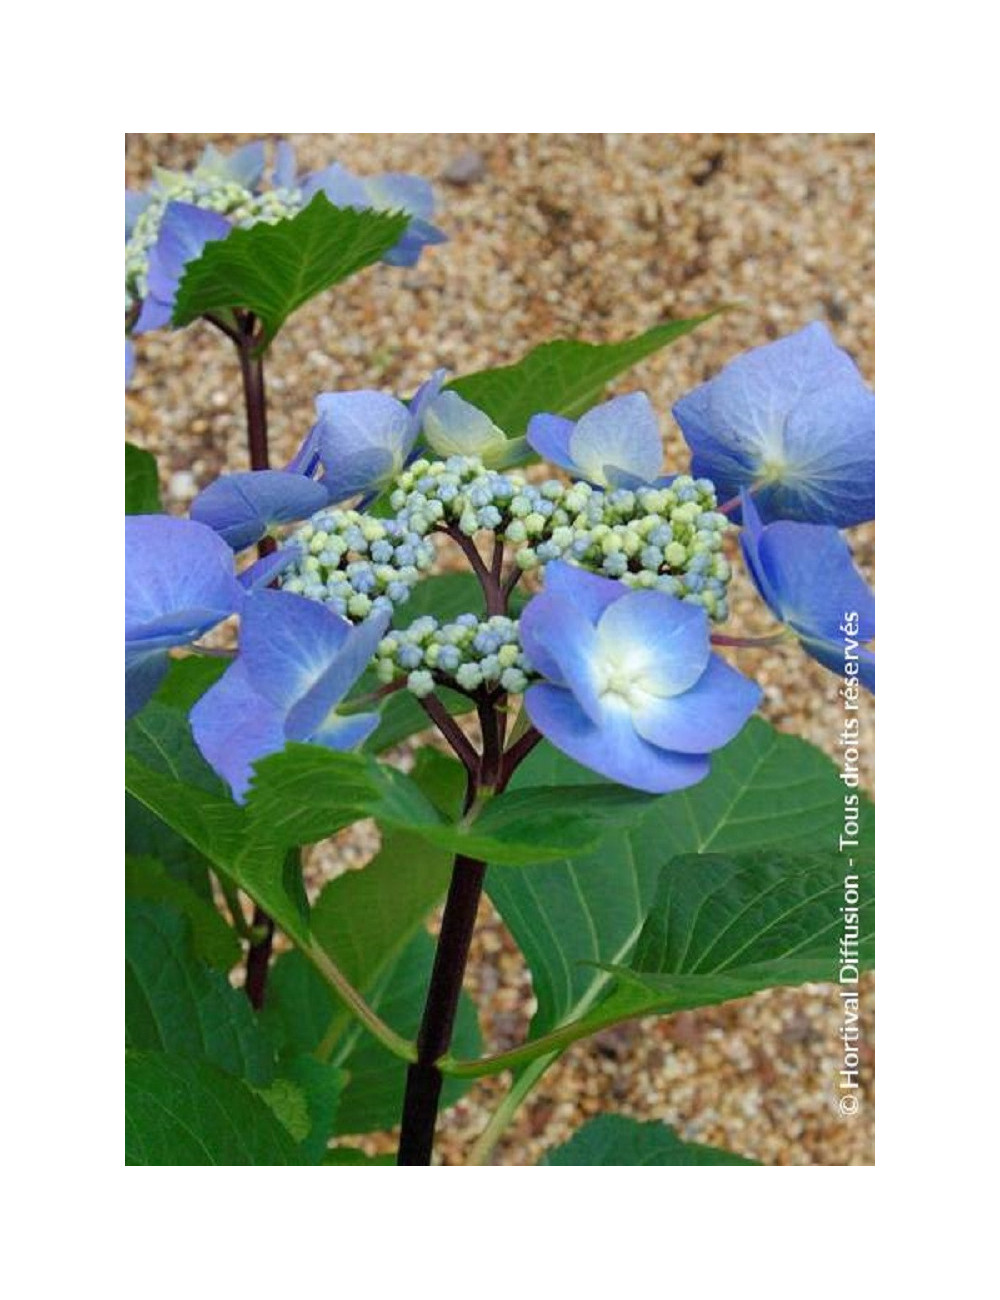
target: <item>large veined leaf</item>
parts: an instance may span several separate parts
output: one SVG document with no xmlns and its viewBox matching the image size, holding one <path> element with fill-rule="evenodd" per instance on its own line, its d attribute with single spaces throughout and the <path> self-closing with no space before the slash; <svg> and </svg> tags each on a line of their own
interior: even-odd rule
<svg viewBox="0 0 1000 1300">
<path fill-rule="evenodd" d="M 754 1165 L 758 1163 L 722 1149 L 684 1141 L 668 1126 L 654 1122 L 639 1122 L 620 1115 L 601 1115 L 585 1123 L 568 1142 L 546 1153 L 539 1164 L 545 1166 L 649 1165 Z"/>
<path fill-rule="evenodd" d="M 269 1106 L 248 1085 L 206 1062 L 168 1056 L 161 1052 L 126 1052 L 126 1165 L 292 1165 L 309 1163 Z"/>
<path fill-rule="evenodd" d="M 193 953 L 190 928 L 184 917 L 162 904 L 129 899 L 126 908 L 126 1044 L 131 1048 L 160 1051 L 174 1056 L 206 1060 L 224 1070 L 260 1087 L 270 1083 L 274 1074 L 274 1052 L 242 992 L 232 987 L 223 974 L 200 963 Z"/>
<path fill-rule="evenodd" d="M 154 857 L 126 857 L 126 893 L 128 897 L 167 904 L 183 915 L 191 927 L 191 939 L 195 955 L 208 965 L 223 971 L 229 970 L 240 958 L 240 947 L 237 937 L 211 901 L 207 899 L 186 880 L 170 873 L 165 865 Z"/>
<path fill-rule="evenodd" d="M 698 317 L 661 324 L 633 338 L 610 344 L 591 344 L 574 340 L 558 340 L 535 347 L 518 363 L 461 377 L 448 385 L 474 405 L 485 411 L 510 436 L 524 434 L 531 416 L 542 411 L 577 419 L 600 399 L 610 381 L 645 358 L 687 334 L 718 313 L 712 312 Z"/>
<path fill-rule="evenodd" d="M 253 312 L 262 323 L 264 344 L 271 341 L 289 315 L 308 300 L 374 262 L 396 244 L 410 221 L 406 214 L 337 208 L 320 192 L 298 215 L 272 224 L 260 223 L 246 229 L 234 229 L 225 239 L 209 242 L 200 257 L 188 264 L 178 287 L 172 321 L 175 326 L 184 326 L 199 317 L 242 309 Z"/>
<path fill-rule="evenodd" d="M 155 458 L 148 452 L 126 441 L 125 446 L 125 515 L 159 513 L 162 508 L 159 495 L 158 474 Z"/>
<path fill-rule="evenodd" d="M 687 790 L 650 800 L 647 813 L 638 824 L 608 835 L 597 850 L 587 855 L 513 871 L 492 867 L 487 875 L 486 889 L 520 946 L 531 970 L 538 1008 L 532 1029 L 537 1035 L 584 1014 L 609 993 L 614 977 L 605 967 L 622 966 L 633 951 L 653 903 L 662 867 L 681 854 L 739 853 L 772 847 L 808 853 L 837 844 L 843 817 L 843 789 L 832 761 L 807 742 L 778 732 L 761 719 L 752 719 L 735 740 L 714 755 L 710 777 Z M 544 744 L 526 762 L 515 778 L 526 785 L 550 782 L 592 784 L 593 776 Z M 858 865 L 872 862 L 874 809 L 863 798 L 861 811 L 862 845 L 854 856 Z"/>
</svg>

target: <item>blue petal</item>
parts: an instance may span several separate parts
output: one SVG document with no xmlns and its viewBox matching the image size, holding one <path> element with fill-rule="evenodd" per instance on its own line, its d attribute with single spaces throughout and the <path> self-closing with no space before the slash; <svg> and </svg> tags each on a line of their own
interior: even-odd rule
<svg viewBox="0 0 1000 1300">
<path fill-rule="evenodd" d="M 416 264 L 424 247 L 446 243 L 448 238 L 440 229 L 417 217 L 410 219 L 409 224 L 397 243 L 380 259 L 387 265 L 409 267 Z"/>
<path fill-rule="evenodd" d="M 208 763 L 229 785 L 237 802 L 245 802 L 252 774 L 252 764 L 265 755 L 281 751 L 285 745 L 282 712 L 252 688 L 242 659 L 237 659 L 218 682 L 204 694 L 191 711 L 190 719 L 194 740 Z"/>
<path fill-rule="evenodd" d="M 286 592 L 265 589 L 257 593 L 246 602 L 241 625 L 240 648 L 248 679 L 255 690 L 280 709 L 284 717 L 320 682 L 351 632 L 351 624 L 317 602 Z"/>
<path fill-rule="evenodd" d="M 564 417 L 545 413 L 532 416 L 527 427 L 526 437 L 528 444 L 546 460 L 571 472 L 576 472 L 576 466 L 570 451 L 570 439 L 575 427 L 574 422 Z"/>
<path fill-rule="evenodd" d="M 596 624 L 609 605 L 623 598 L 630 590 L 617 580 L 600 577 L 563 561 L 556 560 L 545 565 L 545 591 L 562 596 L 584 613 L 591 624 Z"/>
<path fill-rule="evenodd" d="M 166 651 L 154 651 L 149 653 L 126 655 L 125 680 L 125 716 L 127 720 L 140 710 L 153 695 L 166 674 L 169 664 L 169 657 Z"/>
<path fill-rule="evenodd" d="M 174 201 L 167 204 L 156 242 L 150 251 L 147 276 L 149 292 L 133 330 L 136 334 L 170 324 L 178 285 L 188 263 L 199 257 L 207 243 L 227 236 L 231 228 L 229 222 L 219 214 L 202 209 L 190 204 Z"/>
<path fill-rule="evenodd" d="M 382 175 L 366 178 L 363 183 L 370 200 L 370 206 L 378 209 L 402 211 L 426 221 L 432 217 L 434 210 L 434 196 L 431 184 L 421 177 L 402 173 L 387 173 Z"/>
<path fill-rule="evenodd" d="M 234 574 L 232 554 L 226 544 L 210 529 L 197 522 L 156 515 L 134 515 L 125 519 L 126 567 L 126 639 L 141 646 L 148 636 L 159 644 L 185 644 L 241 608 L 246 597 Z"/>
<path fill-rule="evenodd" d="M 317 483 L 299 474 L 276 470 L 258 470 L 224 475 L 214 481 L 195 498 L 190 509 L 191 518 L 207 525 L 219 533 L 235 552 L 254 544 L 275 524 L 289 523 L 308 518 L 328 503 L 327 491 Z"/>
<path fill-rule="evenodd" d="M 705 672 L 692 687 L 681 694 L 666 698 L 648 695 L 632 711 L 633 724 L 639 735 L 659 747 L 683 753 L 703 754 L 727 744 L 741 729 L 762 699 L 761 689 L 715 655 L 711 655 Z"/>
<path fill-rule="evenodd" d="M 127 335 L 125 338 L 125 387 L 127 389 L 134 374 L 135 362 L 135 355 L 134 346 Z"/>
<path fill-rule="evenodd" d="M 779 596 L 772 586 L 760 558 L 759 549 L 760 539 L 763 533 L 763 526 L 753 498 L 747 490 L 743 488 L 741 495 L 743 529 L 740 535 L 740 546 L 751 577 L 757 589 L 772 613 L 779 621 L 783 621 Z"/>
<path fill-rule="evenodd" d="M 555 684 L 569 688 L 589 717 L 598 722 L 602 715 L 598 682 L 595 672 L 597 638 L 593 625 L 584 612 L 569 600 L 546 589 L 527 603 L 520 619 L 520 635 L 524 651 L 535 670 Z"/>
<path fill-rule="evenodd" d="M 319 451 L 319 424 L 314 424 L 286 468 L 286 472 L 312 477 L 320 464 Z"/>
<path fill-rule="evenodd" d="M 254 592 L 267 586 L 288 567 L 302 558 L 303 550 L 299 543 L 287 542 L 277 550 L 259 559 L 238 575 L 239 584 L 248 592 Z"/>
<path fill-rule="evenodd" d="M 330 728 L 332 710 L 342 701 L 374 658 L 375 652 L 387 629 L 390 617 L 389 612 L 381 611 L 372 615 L 361 624 L 351 628 L 339 651 L 331 661 L 323 675 L 304 698 L 299 701 L 289 712 L 286 725 L 286 733 L 290 739 L 314 739 L 317 729 Z"/>
<path fill-rule="evenodd" d="M 374 390 L 321 395 L 315 400 L 319 417 L 317 432 L 319 449 L 326 476 L 325 482 L 331 502 L 343 500 L 381 485 L 401 469 L 417 437 L 417 428 L 407 407 L 395 398 Z"/>
<path fill-rule="evenodd" d="M 317 192 L 322 191 L 334 206 L 363 209 L 371 206 L 365 187 L 362 181 L 349 172 L 339 164 L 331 164 L 327 168 L 307 176 L 302 183 L 303 196 L 308 202 Z"/>
<path fill-rule="evenodd" d="M 627 708 L 608 709 L 602 726 L 594 725 L 569 690 L 545 684 L 531 686 L 524 697 L 525 707 L 534 726 L 557 748 L 585 766 L 621 784 L 656 794 L 661 794 L 691 786 L 704 778 L 710 769 L 708 757 L 676 754 L 651 745 L 637 734 Z"/>
<path fill-rule="evenodd" d="M 847 614 L 853 611 L 858 615 L 860 642 L 870 641 L 875 636 L 875 606 L 873 593 L 854 565 L 849 545 L 834 527 L 779 521 L 764 528 L 758 542 L 758 558 L 769 588 L 774 592 L 782 620 L 803 637 L 843 642 L 843 634 L 839 627 Z"/>
<path fill-rule="evenodd" d="M 626 666 L 632 680 L 639 688 L 660 696 L 673 696 L 690 689 L 705 671 L 710 654 L 708 617 L 703 607 L 654 591 L 633 591 L 626 589 L 626 594 L 606 609 L 597 626 L 597 641 L 602 657 Z"/>
<path fill-rule="evenodd" d="M 411 418 L 418 429 L 421 427 L 424 412 L 429 404 L 435 400 L 441 391 L 447 375 L 447 369 L 439 368 L 420 386 L 409 403 Z"/>
<path fill-rule="evenodd" d="M 287 141 L 282 140 L 276 145 L 275 158 L 272 174 L 272 184 L 275 189 L 290 189 L 295 186 L 296 178 L 296 160 L 294 147 Z"/>
<path fill-rule="evenodd" d="M 311 742 L 332 749 L 341 751 L 354 749 L 365 741 L 376 729 L 381 719 L 379 713 L 364 713 L 342 717 L 332 712 L 327 719 L 311 736 Z"/>
<path fill-rule="evenodd" d="M 816 640 L 803 638 L 800 643 L 806 653 L 841 678 L 845 677 L 845 643 L 842 637 L 839 641 Z M 853 649 L 859 663 L 858 679 L 869 692 L 875 694 L 875 657 L 874 652 L 863 647 Z"/>
<path fill-rule="evenodd" d="M 858 378 L 831 384 L 805 396 L 791 412 L 785 431 L 785 444 L 789 467 L 789 482 L 783 486 L 786 499 L 760 507 L 768 516 L 847 527 L 875 519 L 875 396 Z"/>
<path fill-rule="evenodd" d="M 659 474 L 663 458 L 662 444 L 656 417 L 648 397 L 643 393 L 635 393 L 612 399 L 590 410 L 578 421 L 570 439 L 569 448 L 572 458 L 579 470 L 589 481 L 604 486 L 611 485 L 607 469 L 612 468 L 624 474 L 634 476 L 638 483 L 649 483 Z"/>
</svg>

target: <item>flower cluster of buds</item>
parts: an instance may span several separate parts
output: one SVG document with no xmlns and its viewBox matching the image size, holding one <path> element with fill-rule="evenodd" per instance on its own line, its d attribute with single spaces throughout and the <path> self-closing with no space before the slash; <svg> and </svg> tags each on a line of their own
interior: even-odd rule
<svg viewBox="0 0 1000 1300">
<path fill-rule="evenodd" d="M 300 190 L 280 188 L 257 193 L 233 181 L 179 173 L 159 172 L 158 187 L 151 192 L 148 205 L 137 218 L 125 248 L 125 274 L 126 304 L 144 299 L 148 290 L 147 277 L 150 252 L 157 240 L 167 205 L 175 200 L 223 215 L 236 226 L 248 227 L 261 222 L 271 224 L 298 213 L 304 203 Z"/>
<path fill-rule="evenodd" d="M 654 589 L 702 605 L 715 621 L 727 618 L 726 592 L 732 570 L 722 551 L 728 520 L 716 510 L 715 486 L 708 480 L 679 476 L 667 485 L 603 491 L 583 482 L 567 484 L 555 479 L 532 485 L 519 474 L 487 470 L 477 458 L 455 456 L 442 461 L 417 460 L 399 476 L 389 504 L 415 533 L 425 534 L 436 528 L 453 528 L 469 538 L 488 530 L 513 548 L 515 564 L 525 572 L 561 558 L 636 588 Z"/>
<path fill-rule="evenodd" d="M 377 675 L 382 682 L 388 684 L 401 674 L 406 674 L 408 688 L 420 698 L 430 694 L 438 683 L 454 684 L 469 693 L 482 687 L 520 694 L 527 686 L 530 667 L 521 648 L 517 620 L 498 615 L 482 620 L 474 614 L 462 614 L 455 622 L 443 625 L 431 616 L 418 618 L 406 629 L 393 631 L 382 640 L 377 651 Z"/>
<path fill-rule="evenodd" d="M 432 542 L 409 527 L 404 519 L 381 519 L 352 510 L 322 511 L 297 530 L 285 544 L 299 553 L 284 571 L 278 583 L 284 590 L 321 602 L 352 621 L 359 622 L 378 610 L 389 610 L 408 599 L 415 583 L 433 564 L 436 551 Z"/>
</svg>

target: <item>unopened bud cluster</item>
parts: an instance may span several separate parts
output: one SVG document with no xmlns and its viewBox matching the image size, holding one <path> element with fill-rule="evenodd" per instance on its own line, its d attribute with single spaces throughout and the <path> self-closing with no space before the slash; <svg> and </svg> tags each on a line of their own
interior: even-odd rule
<svg viewBox="0 0 1000 1300">
<path fill-rule="evenodd" d="M 477 458 L 455 456 L 443 461 L 418 460 L 400 475 L 390 505 L 415 533 L 423 535 L 437 528 L 453 527 L 469 538 L 482 531 L 491 531 L 513 547 L 515 563 L 525 572 L 560 558 L 633 587 L 653 589 L 702 605 L 714 620 L 727 617 L 726 592 L 732 571 L 721 550 L 728 520 L 716 510 L 715 486 L 709 480 L 678 476 L 667 487 L 604 491 L 582 482 L 567 484 L 555 479 L 538 484 L 527 483 L 521 474 L 486 470 Z"/>
<path fill-rule="evenodd" d="M 151 201 L 138 218 L 125 248 L 125 275 L 126 305 L 146 297 L 149 254 L 158 237 L 161 224 L 168 202 L 179 201 L 221 214 L 237 226 L 248 227 L 261 222 L 271 224 L 296 214 L 303 206 L 301 192 L 296 189 L 273 189 L 259 194 L 234 182 L 192 175 L 159 171 L 157 175 L 158 188 L 152 192 Z"/>
<path fill-rule="evenodd" d="M 383 639 L 377 652 L 377 676 L 386 685 L 401 675 L 406 675 L 408 688 L 420 698 L 430 694 L 438 683 L 453 684 L 468 692 L 494 688 L 510 693 L 521 693 L 527 686 L 530 669 L 520 645 L 517 621 L 504 616 L 493 616 L 483 620 L 472 614 L 462 614 L 455 622 L 443 625 L 431 616 L 418 618 L 406 629 L 393 631 Z"/>
<path fill-rule="evenodd" d="M 337 613 L 357 623 L 376 611 L 391 608 L 407 600 L 417 580 L 434 564 L 435 550 L 433 542 L 410 529 L 405 520 L 380 519 L 352 510 L 329 510 L 317 514 L 290 537 L 286 545 L 297 547 L 301 556 L 285 570 L 279 582 L 283 589 L 324 603 Z"/>
</svg>

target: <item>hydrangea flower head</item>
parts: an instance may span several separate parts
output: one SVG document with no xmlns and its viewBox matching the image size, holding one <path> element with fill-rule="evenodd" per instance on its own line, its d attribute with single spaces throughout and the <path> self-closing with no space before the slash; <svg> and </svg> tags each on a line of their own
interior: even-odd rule
<svg viewBox="0 0 1000 1300">
<path fill-rule="evenodd" d="M 551 414 L 537 414 L 528 422 L 527 437 L 528 444 L 543 457 L 565 469 L 575 477 L 604 488 L 635 488 L 646 485 L 663 486 L 671 481 L 658 476 L 662 466 L 663 452 L 658 423 L 650 401 L 644 392 L 614 398 L 590 410 L 576 422 Z"/>
<path fill-rule="evenodd" d="M 763 521 L 786 519 L 844 527 L 874 519 L 874 398 L 848 354 L 837 347 L 825 326 L 817 321 L 794 334 L 748 352 L 730 362 L 716 377 L 696 388 L 676 404 L 672 411 L 693 453 L 692 473 L 712 478 L 724 498 L 736 497 L 743 487 L 752 489 Z"/>
<path fill-rule="evenodd" d="M 863 645 L 875 637 L 874 594 L 855 567 L 849 547 L 835 527 L 784 521 L 763 525 L 753 499 L 744 492 L 741 546 L 752 580 L 773 614 L 796 634 L 807 654 L 840 676 L 845 672 L 845 643 L 851 642 L 859 665 L 858 678 L 874 694 L 875 654 Z"/>
<path fill-rule="evenodd" d="M 319 744 L 337 750 L 351 749 L 363 742 L 379 723 L 379 714 L 366 712 L 343 717 L 335 711 L 372 659 L 388 624 L 388 616 L 380 612 L 356 627 L 316 602 L 283 591 L 263 590 L 246 603 L 241 624 L 239 656 L 222 677 L 198 702 L 190 714 L 194 739 L 209 764 L 230 785 L 235 799 L 242 803 L 249 788 L 253 763 L 268 754 L 281 751 L 289 741 Z"/>
<path fill-rule="evenodd" d="M 149 700 L 167 671 L 169 648 L 190 644 L 230 615 L 241 610 L 247 593 L 234 574 L 233 555 L 223 540 L 201 523 L 157 515 L 134 515 L 125 519 L 126 567 L 126 717 L 131 716 Z"/>
<path fill-rule="evenodd" d="M 709 753 L 734 737 L 757 706 L 762 692 L 710 651 L 708 618 L 703 608 L 656 591 L 633 591 L 615 580 L 601 578 L 556 561 L 546 568 L 544 591 L 528 603 L 521 617 L 521 641 L 531 667 L 546 680 L 527 690 L 524 703 L 533 724 L 555 746 L 585 766 L 621 784 L 652 793 L 663 793 L 693 785 L 709 773 Z"/>
</svg>

